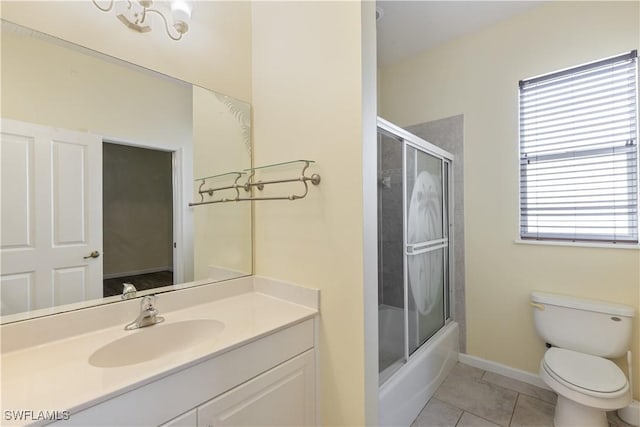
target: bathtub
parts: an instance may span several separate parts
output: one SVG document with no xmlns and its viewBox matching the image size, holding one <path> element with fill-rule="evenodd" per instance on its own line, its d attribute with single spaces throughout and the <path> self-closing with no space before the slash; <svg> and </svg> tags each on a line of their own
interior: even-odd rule
<svg viewBox="0 0 640 427">
<path fill-rule="evenodd" d="M 414 353 L 407 362 L 388 378 L 379 388 L 379 413 L 378 424 L 382 426 L 409 426 L 415 419 L 458 360 L 459 349 L 458 342 L 458 326 L 456 322 L 450 321 Z M 397 314 L 394 310 L 380 309 L 379 314 L 379 325 L 385 325 L 393 321 Z M 385 328 L 380 330 L 382 342 L 392 342 L 395 337 L 384 338 Z"/>
</svg>

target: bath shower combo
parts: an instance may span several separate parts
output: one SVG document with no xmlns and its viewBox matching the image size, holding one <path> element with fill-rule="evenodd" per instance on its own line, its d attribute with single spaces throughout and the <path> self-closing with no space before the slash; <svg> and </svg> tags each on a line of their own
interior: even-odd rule
<svg viewBox="0 0 640 427">
<path fill-rule="evenodd" d="M 379 425 L 410 425 L 458 359 L 458 327 L 452 314 L 453 244 L 453 224 L 452 169 L 453 155 L 422 139 L 384 120 L 378 118 L 378 256 L 379 380 Z"/>
</svg>

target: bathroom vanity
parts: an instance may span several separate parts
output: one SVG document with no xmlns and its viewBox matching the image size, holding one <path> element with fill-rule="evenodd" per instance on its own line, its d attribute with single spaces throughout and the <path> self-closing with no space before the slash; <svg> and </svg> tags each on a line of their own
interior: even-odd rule
<svg viewBox="0 0 640 427">
<path fill-rule="evenodd" d="M 165 322 L 132 331 L 124 331 L 124 325 L 134 319 L 139 309 L 139 299 L 2 326 L 2 425 L 64 425 L 209 426 L 240 425 L 316 425 L 316 335 L 319 291 L 254 277 L 247 277 L 158 295 L 157 307 Z"/>
</svg>

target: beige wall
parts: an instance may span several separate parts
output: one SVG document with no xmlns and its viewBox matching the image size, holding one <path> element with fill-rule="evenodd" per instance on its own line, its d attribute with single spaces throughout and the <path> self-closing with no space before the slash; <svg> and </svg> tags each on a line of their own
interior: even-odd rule
<svg viewBox="0 0 640 427">
<path fill-rule="evenodd" d="M 321 174 L 323 180 L 318 187 L 311 188 L 306 199 L 292 201 L 255 202 L 255 273 L 320 289 L 321 293 L 320 359 L 320 395 L 323 425 L 365 425 L 365 413 L 363 273 L 362 124 L 362 41 L 361 6 L 359 2 L 254 2 L 253 7 L 253 88 L 255 165 L 298 159 L 311 159 L 317 162 L 312 171 Z M 301 170 L 286 168 L 295 177 Z"/>
<path fill-rule="evenodd" d="M 251 3 L 242 1 L 194 1 L 190 31 L 178 42 L 169 39 L 159 25 L 154 25 L 153 31 L 143 34 L 127 29 L 112 13 L 104 13 L 97 9 L 91 1 L 1 1 L 0 11 L 2 18 L 13 22 L 160 72 L 179 79 L 247 101 L 251 99 Z"/>
<path fill-rule="evenodd" d="M 2 31 L 2 50 L 2 117 L 44 125 L 80 131 L 87 131 L 121 141 L 163 147 L 190 146 L 192 135 L 192 104 L 191 85 L 136 69 L 42 39 L 9 31 Z"/>
<path fill-rule="evenodd" d="M 535 332 L 528 300 L 532 289 L 626 303 L 640 309 L 640 250 L 527 245 L 514 243 L 518 233 L 518 80 L 636 49 L 640 43 L 639 2 L 549 2 L 525 14 L 441 46 L 401 63 L 381 69 L 382 116 L 401 125 L 409 125 L 464 113 L 466 301 L 468 335 L 467 348 L 469 354 L 536 373 L 545 347 Z M 636 317 L 633 341 L 635 397 L 640 397 L 640 328 Z"/>
<path fill-rule="evenodd" d="M 228 173 L 232 171 L 242 171 L 251 167 L 250 130 L 243 131 L 241 123 L 249 125 L 251 120 L 250 105 L 194 86 L 193 95 L 194 179 Z M 194 223 L 194 276 L 197 280 L 206 278 L 223 279 L 252 273 L 252 222 L 250 201 L 239 203 L 222 203 L 198 206 L 193 209 Z M 205 181 L 204 189 L 233 185 L 237 175 L 226 175 Z M 205 196 L 205 201 L 237 197 L 234 189 L 215 192 L 212 197 Z M 202 199 L 198 193 L 200 181 L 195 180 L 193 200 L 198 202 Z M 248 193 L 242 191 L 240 197 L 248 197 Z M 244 183 L 246 179 L 241 179 L 238 183 Z"/>
</svg>

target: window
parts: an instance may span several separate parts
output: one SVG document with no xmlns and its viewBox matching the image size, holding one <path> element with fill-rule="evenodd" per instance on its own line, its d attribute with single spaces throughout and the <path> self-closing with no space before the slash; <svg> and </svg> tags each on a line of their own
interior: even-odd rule
<svg viewBox="0 0 640 427">
<path fill-rule="evenodd" d="M 526 80 L 520 82 L 520 239 L 567 241 L 575 242 L 638 243 L 638 142 L 637 115 L 638 89 L 637 51 Z"/>
</svg>

